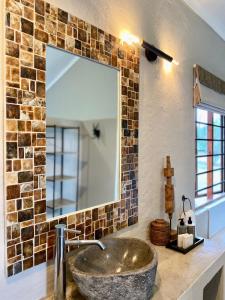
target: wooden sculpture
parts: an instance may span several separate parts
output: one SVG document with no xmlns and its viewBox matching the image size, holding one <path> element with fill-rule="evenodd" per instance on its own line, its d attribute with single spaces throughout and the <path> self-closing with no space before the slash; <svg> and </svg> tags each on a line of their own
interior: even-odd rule
<svg viewBox="0 0 225 300">
<path fill-rule="evenodd" d="M 170 156 L 167 156 L 166 159 L 166 168 L 164 168 L 164 176 L 166 177 L 165 194 L 165 212 L 168 214 L 170 222 L 170 232 L 171 230 L 171 224 L 172 216 L 174 212 L 174 187 L 172 183 L 172 176 L 174 176 L 174 168 L 171 168 Z"/>
</svg>

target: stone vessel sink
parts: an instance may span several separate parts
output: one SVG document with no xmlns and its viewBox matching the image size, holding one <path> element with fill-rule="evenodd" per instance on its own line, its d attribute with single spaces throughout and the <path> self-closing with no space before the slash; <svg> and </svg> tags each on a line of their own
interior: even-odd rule
<svg viewBox="0 0 225 300">
<path fill-rule="evenodd" d="M 149 300 L 152 295 L 157 266 L 157 258 L 155 250 L 148 244 L 141 240 L 133 238 L 109 238 L 101 241 L 108 247 L 104 251 L 95 246 L 90 246 L 80 252 L 74 257 L 69 257 L 69 264 L 74 280 L 83 296 L 87 299 L 94 300 L 101 300 L 105 299 L 110 300 L 118 300 L 122 299 L 137 300 Z"/>
</svg>

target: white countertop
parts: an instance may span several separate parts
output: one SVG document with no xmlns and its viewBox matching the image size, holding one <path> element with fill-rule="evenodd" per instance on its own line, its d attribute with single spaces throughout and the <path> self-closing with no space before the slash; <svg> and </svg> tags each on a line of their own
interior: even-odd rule
<svg viewBox="0 0 225 300">
<path fill-rule="evenodd" d="M 215 274 L 225 263 L 225 230 L 223 230 L 210 240 L 205 239 L 204 243 L 200 245 L 185 255 L 166 248 L 164 247 L 154 246 L 158 254 L 158 266 L 156 280 L 156 290 L 153 297 L 154 300 L 175 299 L 191 299 L 195 300 L 200 298 L 194 298 L 193 292 L 199 290 L 202 286 L 202 289 Z M 202 291 L 198 291 L 199 295 L 203 292 Z"/>
</svg>

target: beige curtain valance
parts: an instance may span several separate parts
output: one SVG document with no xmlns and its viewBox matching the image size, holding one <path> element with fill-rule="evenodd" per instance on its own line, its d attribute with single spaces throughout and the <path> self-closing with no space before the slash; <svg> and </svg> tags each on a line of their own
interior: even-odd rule
<svg viewBox="0 0 225 300">
<path fill-rule="evenodd" d="M 198 65 L 194 65 L 194 107 L 200 107 L 215 111 L 223 111 L 225 114 L 225 81 L 222 80 L 213 74 L 209 72 L 200 66 Z"/>
</svg>

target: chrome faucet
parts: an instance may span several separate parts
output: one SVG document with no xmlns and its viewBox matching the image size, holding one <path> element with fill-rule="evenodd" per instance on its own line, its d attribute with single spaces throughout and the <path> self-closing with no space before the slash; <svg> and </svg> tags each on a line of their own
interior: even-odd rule
<svg viewBox="0 0 225 300">
<path fill-rule="evenodd" d="M 95 245 L 99 246 L 102 250 L 106 250 L 106 247 L 101 241 L 97 240 L 66 240 L 65 237 L 65 233 L 68 232 L 74 233 L 76 234 L 80 234 L 81 232 L 77 230 L 67 229 L 65 224 L 59 224 L 55 226 L 56 230 L 56 242 L 55 261 L 54 294 L 54 299 L 57 300 L 62 300 L 66 299 L 66 245 L 78 245 L 76 246 L 85 245 Z"/>
</svg>

